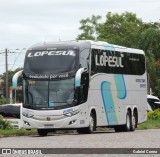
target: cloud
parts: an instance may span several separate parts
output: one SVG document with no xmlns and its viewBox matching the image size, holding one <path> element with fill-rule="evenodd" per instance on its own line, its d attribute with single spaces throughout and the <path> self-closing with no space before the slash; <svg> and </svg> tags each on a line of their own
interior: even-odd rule
<svg viewBox="0 0 160 157">
<path fill-rule="evenodd" d="M 13 47 L 19 47 L 21 43 L 22 46 L 33 42 L 47 39 L 56 40 L 60 38 L 62 39 L 74 39 L 79 33 L 79 21 L 84 18 L 91 17 L 92 14 L 105 16 L 108 12 L 114 12 L 122 13 L 128 11 L 136 13 L 137 17 L 141 18 L 146 21 L 155 21 L 159 19 L 160 2 L 156 0 L 140 0 L 142 1 L 136 0 L 76 0 L 60 0 L 56 1 L 50 0 L 16 0 L 12 1 L 6 0 L 1 2 L 0 9 L 0 40 L 1 42 L 0 49 L 10 46 Z"/>
<path fill-rule="evenodd" d="M 136 13 L 138 18 L 140 18 L 144 21 L 158 21 L 160 18 L 160 1 L 156 0 L 94 0 L 34 0 L 16 0 L 12 1 L 10 0 L 1 1 L 0 10 L 0 50 L 7 48 L 12 49 L 27 47 L 29 47 L 33 44 L 38 42 L 49 41 L 67 40 L 71 40 L 75 39 L 80 32 L 78 28 L 80 25 L 79 20 L 89 17 L 93 15 L 100 15 L 104 17 L 108 12 L 117 13 L 122 13 L 126 11 Z M 3 58 L 0 55 L 0 62 Z"/>
</svg>

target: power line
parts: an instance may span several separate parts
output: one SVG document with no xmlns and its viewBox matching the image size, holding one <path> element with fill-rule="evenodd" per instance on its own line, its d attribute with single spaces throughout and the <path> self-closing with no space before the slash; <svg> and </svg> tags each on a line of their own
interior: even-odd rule
<svg viewBox="0 0 160 157">
<path fill-rule="evenodd" d="M 16 62 L 23 50 L 26 50 L 26 48 L 23 48 L 19 53 L 14 62 L 10 70 L 12 70 Z"/>
<path fill-rule="evenodd" d="M 14 63 L 13 64 L 9 64 L 7 65 L 12 65 L 12 66 L 9 70 L 11 71 L 14 67 L 15 65 L 20 66 L 24 66 L 22 65 L 18 64 L 20 65 L 16 64 L 16 62 L 22 53 L 24 49 L 25 51 L 26 49 L 27 48 L 18 49 L 18 48 L 14 50 L 8 50 L 7 48 L 8 53 L 7 54 L 7 59 L 9 55 L 9 54 L 13 54 L 18 53 L 15 51 L 19 50 L 19 52 L 15 59 L 14 58 Z M 0 55 L 4 55 L 3 54 L 5 55 L 5 50 L 0 50 Z M 7 63 L 3 64 L 6 65 L 6 64 Z M 1 65 L 3 65 L 2 63 Z"/>
<path fill-rule="evenodd" d="M 23 66 L 23 64 L 14 64 L 18 66 Z M 3 66 L 6 64 L 0 64 L 0 66 Z M 12 64 L 7 64 L 10 65 L 14 65 Z M 3 67 L 0 67 L 1 68 Z"/>
</svg>

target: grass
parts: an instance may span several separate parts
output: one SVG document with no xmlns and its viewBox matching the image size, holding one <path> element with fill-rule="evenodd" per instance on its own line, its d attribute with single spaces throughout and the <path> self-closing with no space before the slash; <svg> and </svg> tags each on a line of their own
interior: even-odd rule
<svg viewBox="0 0 160 157">
<path fill-rule="evenodd" d="M 35 135 L 37 134 L 37 130 L 35 129 L 28 130 L 24 129 L 0 129 L 0 137 L 16 136 L 22 136 Z M 141 124 L 139 124 L 137 129 L 141 130 L 148 129 L 156 129 L 160 128 L 160 121 L 159 119 L 155 119 L 147 118 L 149 119 L 145 122 Z M 101 132 L 102 130 L 104 131 L 108 129 L 109 128 L 100 128 Z M 99 130 L 99 128 L 96 129 Z"/>
<path fill-rule="evenodd" d="M 143 129 L 141 130 L 146 129 L 155 129 L 160 128 L 160 120 L 159 119 L 155 119 L 147 118 L 149 119 L 145 122 L 139 125 L 138 124 L 138 129 Z"/>
<path fill-rule="evenodd" d="M 151 129 L 160 128 L 160 109 L 156 109 L 156 110 L 148 112 L 147 114 L 148 120 L 145 122 L 139 125 L 138 124 L 138 129 Z"/>
<path fill-rule="evenodd" d="M 13 136 L 18 136 L 31 135 L 35 135 L 37 131 L 36 129 L 27 130 L 25 129 L 6 129 L 4 130 L 0 130 L 0 137 Z"/>
</svg>

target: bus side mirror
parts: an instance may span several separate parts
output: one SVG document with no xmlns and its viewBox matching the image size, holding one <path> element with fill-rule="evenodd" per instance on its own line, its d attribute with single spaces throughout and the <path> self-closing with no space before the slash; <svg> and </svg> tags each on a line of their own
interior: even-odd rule
<svg viewBox="0 0 160 157">
<path fill-rule="evenodd" d="M 17 87 L 17 81 L 20 75 L 22 74 L 23 70 L 21 70 L 16 73 L 14 75 L 12 79 L 12 89 L 15 89 L 16 91 Z"/>
<path fill-rule="evenodd" d="M 15 90 L 15 104 L 16 102 L 16 95 L 17 85 L 18 79 L 22 74 L 23 70 L 19 70 L 21 71 L 16 72 L 13 77 L 12 80 L 12 89 Z M 10 96 L 11 102 L 13 98 L 12 97 L 12 93 Z"/>
<path fill-rule="evenodd" d="M 83 69 L 85 68 L 80 68 L 77 72 L 75 80 L 75 94 L 76 100 L 78 104 L 86 102 L 88 97 L 89 80 L 89 76 L 88 72 Z"/>
<path fill-rule="evenodd" d="M 77 72 L 75 76 L 75 88 L 80 87 L 81 83 L 81 79 L 82 73 L 86 70 L 84 68 L 80 68 Z"/>
</svg>

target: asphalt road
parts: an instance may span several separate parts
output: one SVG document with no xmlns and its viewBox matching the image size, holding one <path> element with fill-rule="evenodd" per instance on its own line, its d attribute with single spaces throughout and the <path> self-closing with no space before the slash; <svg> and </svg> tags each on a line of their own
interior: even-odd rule
<svg viewBox="0 0 160 157">
<path fill-rule="evenodd" d="M 29 136 L 24 136 L 6 137 L 0 138 L 0 148 L 38 148 L 90 148 L 139 148 L 139 150 L 143 150 L 143 148 L 159 148 L 160 150 L 160 129 L 152 129 L 148 130 L 137 130 L 134 132 L 125 132 L 115 133 L 115 132 L 111 130 L 107 131 L 102 131 L 96 132 L 92 134 L 79 134 L 75 132 L 73 133 L 67 133 L 63 134 L 59 133 L 49 134 L 48 136 L 42 137 L 37 136 L 39 135 Z M 75 156 L 79 157 L 83 156 L 108 156 L 108 154 L 95 154 L 89 155 L 85 154 L 72 154 L 70 155 L 65 155 L 68 156 Z M 113 154 L 109 156 L 129 156 L 127 155 L 119 155 L 121 154 L 115 155 Z M 48 155 L 48 154 L 44 156 L 65 156 L 63 155 Z M 144 156 L 154 156 L 154 154 L 145 154 Z M 132 156 L 143 156 L 142 154 L 135 154 Z M 15 156 L 13 155 L 6 155 L 9 156 Z M 33 155 L 36 156 L 40 156 L 38 155 Z"/>
</svg>

